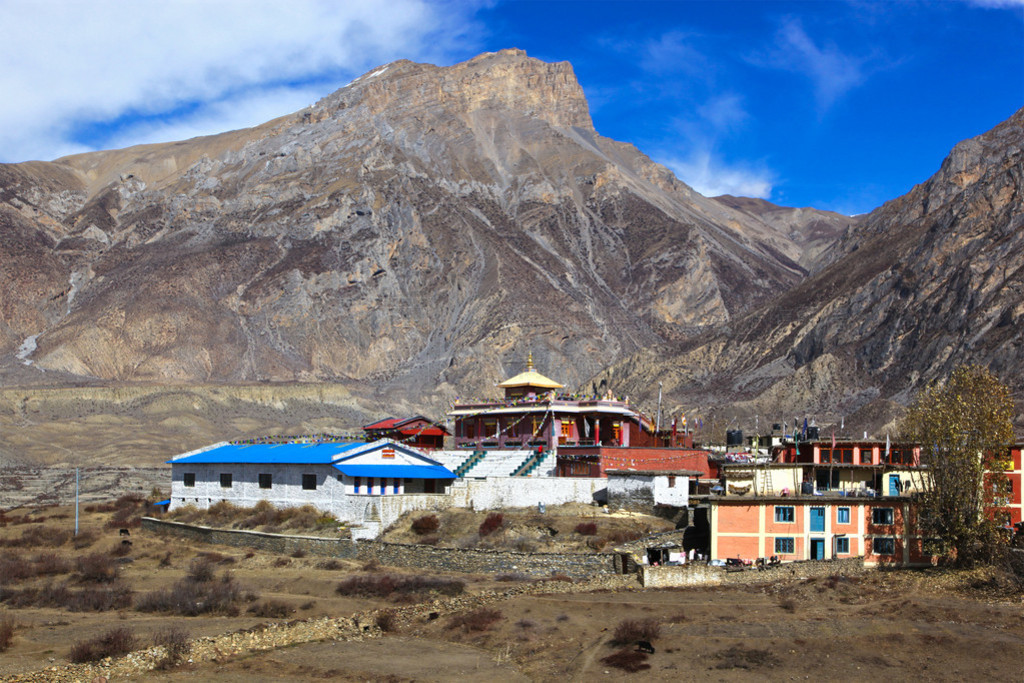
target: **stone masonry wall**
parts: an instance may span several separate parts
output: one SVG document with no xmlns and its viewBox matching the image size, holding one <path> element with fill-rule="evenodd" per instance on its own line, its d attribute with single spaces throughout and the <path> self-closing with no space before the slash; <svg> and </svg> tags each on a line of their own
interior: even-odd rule
<svg viewBox="0 0 1024 683">
<path fill-rule="evenodd" d="M 726 571 L 724 567 L 715 567 L 702 564 L 691 564 L 678 566 L 640 567 L 641 584 L 647 587 L 695 586 L 699 585 L 771 583 L 781 580 L 813 578 L 821 578 L 833 575 L 859 575 L 874 571 L 872 567 L 866 567 L 863 562 L 863 558 L 849 558 L 840 560 L 822 561 L 808 561 L 787 563 L 761 571 L 751 568 L 738 572 Z"/>
<path fill-rule="evenodd" d="M 142 528 L 147 531 L 178 536 L 192 541 L 237 547 L 251 548 L 281 554 L 290 554 L 300 549 L 310 555 L 343 558 L 355 558 L 357 554 L 355 544 L 348 539 L 302 536 L 294 536 L 242 530 L 227 530 L 144 517 L 142 521 Z"/>
<path fill-rule="evenodd" d="M 576 578 L 615 574 L 615 554 L 531 553 L 477 549 L 443 548 L 422 545 L 386 543 L 378 541 L 359 541 L 303 536 L 291 536 L 241 530 L 226 530 L 143 517 L 143 530 L 171 534 L 198 542 L 256 549 L 286 555 L 301 549 L 309 555 L 376 561 L 388 566 L 468 573 L 515 573 L 539 577 L 560 573 Z"/>
</svg>

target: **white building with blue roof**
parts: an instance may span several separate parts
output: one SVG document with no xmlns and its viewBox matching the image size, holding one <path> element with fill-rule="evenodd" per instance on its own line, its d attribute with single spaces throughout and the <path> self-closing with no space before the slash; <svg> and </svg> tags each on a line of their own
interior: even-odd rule
<svg viewBox="0 0 1024 683">
<path fill-rule="evenodd" d="M 172 470 L 170 509 L 189 504 L 204 509 L 223 500 L 247 508 L 264 499 L 279 508 L 310 504 L 340 520 L 361 523 L 370 518 L 380 519 L 379 502 L 381 498 L 446 494 L 456 475 L 438 462 L 412 448 L 386 439 L 369 443 L 287 443 L 239 444 L 223 442 L 169 460 Z M 423 500 L 413 507 L 424 506 Z"/>
</svg>

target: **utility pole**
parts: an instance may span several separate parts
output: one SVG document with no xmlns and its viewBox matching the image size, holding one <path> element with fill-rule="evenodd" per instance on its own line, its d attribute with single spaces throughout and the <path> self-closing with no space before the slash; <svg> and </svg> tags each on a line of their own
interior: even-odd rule
<svg viewBox="0 0 1024 683">
<path fill-rule="evenodd" d="M 659 386 L 658 407 L 657 411 L 656 432 L 660 433 L 661 410 L 662 402 L 662 385 L 663 383 L 659 381 Z"/>
</svg>

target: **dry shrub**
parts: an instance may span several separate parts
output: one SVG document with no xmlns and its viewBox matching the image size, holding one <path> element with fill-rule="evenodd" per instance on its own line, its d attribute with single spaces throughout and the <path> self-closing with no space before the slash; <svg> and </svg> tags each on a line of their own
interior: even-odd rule
<svg viewBox="0 0 1024 683">
<path fill-rule="evenodd" d="M 98 538 L 98 534 L 92 530 L 82 530 L 72 539 L 73 546 L 76 550 L 80 550 L 90 547 Z"/>
<path fill-rule="evenodd" d="M 339 595 L 363 597 L 390 597 L 423 595 L 434 593 L 451 596 L 463 594 L 466 582 L 459 580 L 425 576 L 404 576 L 387 574 L 354 576 L 344 580 L 337 586 L 336 591 Z"/>
<path fill-rule="evenodd" d="M 109 552 L 112 557 L 124 557 L 130 554 L 132 549 L 132 546 L 130 542 L 127 543 L 123 542 L 112 547 Z"/>
<path fill-rule="evenodd" d="M 610 543 L 609 539 L 602 537 L 592 537 L 587 540 L 587 546 L 591 549 L 597 552 L 602 552 Z"/>
<path fill-rule="evenodd" d="M 273 565 L 274 567 L 279 568 L 291 565 L 289 558 L 279 557 L 274 560 Z"/>
<path fill-rule="evenodd" d="M 306 557 L 306 551 L 302 549 L 298 549 L 291 553 L 292 558 L 300 559 Z"/>
<path fill-rule="evenodd" d="M 35 564 L 22 556 L 11 553 L 0 556 L 0 576 L 4 577 L 6 582 L 17 582 L 36 576 L 36 570 Z"/>
<path fill-rule="evenodd" d="M 335 559 L 331 559 L 319 562 L 316 566 L 318 569 L 331 570 L 338 570 L 343 568 L 344 566 L 342 563 Z"/>
<path fill-rule="evenodd" d="M 792 598 L 787 597 L 780 599 L 779 603 L 779 607 L 790 612 L 795 612 L 797 605 L 796 601 Z"/>
<path fill-rule="evenodd" d="M 213 570 L 214 563 L 207 557 L 197 557 L 192 561 L 188 574 L 169 589 L 151 592 L 136 601 L 136 609 L 145 612 L 160 612 L 191 616 L 202 614 L 219 614 L 236 617 L 240 611 L 239 603 L 244 599 L 255 599 L 255 594 L 245 592 L 227 571 L 219 578 L 215 578 Z"/>
<path fill-rule="evenodd" d="M 594 536 L 597 532 L 597 526 L 595 522 L 582 522 L 577 524 L 574 530 L 578 534 L 586 536 Z"/>
<path fill-rule="evenodd" d="M 769 650 L 748 648 L 739 645 L 735 645 L 725 650 L 721 651 L 715 655 L 720 661 L 714 668 L 719 669 L 732 669 L 737 668 L 752 669 L 767 665 L 772 666 L 776 663 L 777 659 Z"/>
<path fill-rule="evenodd" d="M 658 621 L 652 618 L 638 620 L 633 620 L 629 619 L 621 621 L 617 626 L 614 632 L 612 643 L 616 645 L 624 645 L 634 643 L 641 641 L 652 641 L 658 638 L 660 634 L 660 625 Z"/>
<path fill-rule="evenodd" d="M 480 525 L 478 529 L 479 536 L 483 537 L 487 536 L 503 527 L 504 523 L 504 516 L 500 513 L 493 512 L 488 514 L 484 521 Z"/>
<path fill-rule="evenodd" d="M 63 545 L 71 539 L 72 535 L 71 531 L 65 529 L 46 526 L 31 526 L 23 531 L 20 538 L 6 540 L 3 545 L 14 547 L 38 548 L 43 547 L 58 547 Z"/>
<path fill-rule="evenodd" d="M 158 567 L 163 568 L 170 567 L 172 566 L 171 559 L 172 555 L 172 551 L 167 551 L 165 555 L 161 558 L 158 564 Z"/>
<path fill-rule="evenodd" d="M 119 566 L 109 554 L 99 553 L 92 553 L 78 559 L 77 564 L 77 570 L 82 581 L 100 583 L 115 581 L 119 575 Z"/>
<path fill-rule="evenodd" d="M 311 505 L 307 504 L 296 508 L 290 508 L 283 511 L 286 518 L 285 526 L 292 529 L 299 528 L 313 528 L 317 526 L 319 521 L 323 515 L 319 510 Z"/>
<path fill-rule="evenodd" d="M 422 536 L 434 533 L 440 528 L 440 522 L 437 516 L 433 514 L 423 516 L 419 517 L 412 522 L 411 528 L 416 534 Z"/>
<path fill-rule="evenodd" d="M 15 630 L 15 622 L 9 617 L 0 618 L 0 652 L 4 652 L 9 648 L 13 641 Z"/>
<path fill-rule="evenodd" d="M 530 577 L 525 574 L 516 572 L 517 573 L 505 573 L 499 574 L 495 577 L 498 582 L 512 582 L 529 581 Z"/>
<path fill-rule="evenodd" d="M 647 653 L 625 648 L 616 652 L 601 659 L 601 662 L 609 666 L 633 673 L 652 668 L 650 664 L 646 663 L 648 657 Z"/>
<path fill-rule="evenodd" d="M 210 582 L 214 577 L 216 560 L 208 555 L 200 555 L 193 559 L 190 565 L 186 580 L 196 583 Z"/>
<path fill-rule="evenodd" d="M 74 644 L 69 654 L 69 659 L 74 663 L 81 663 L 101 660 L 107 657 L 118 657 L 133 651 L 136 646 L 136 638 L 127 627 L 119 627 L 110 630 L 97 638 L 89 641 L 82 641 Z"/>
<path fill-rule="evenodd" d="M 116 583 L 101 587 L 94 587 L 72 590 L 65 581 L 59 584 L 48 584 L 41 588 L 17 591 L 7 590 L 2 598 L 13 608 L 40 607 L 50 607 L 66 609 L 73 612 L 93 611 L 100 612 L 130 607 L 132 600 L 132 591 L 128 585 Z"/>
<path fill-rule="evenodd" d="M 558 572 L 552 572 L 552 574 L 548 577 L 547 581 L 553 581 L 570 583 L 574 582 L 573 578 L 564 573 Z"/>
<path fill-rule="evenodd" d="M 283 521 L 283 513 L 267 501 L 261 500 L 252 507 L 249 514 L 237 525 L 244 529 L 250 529 L 270 525 L 280 525 Z"/>
<path fill-rule="evenodd" d="M 499 610 L 483 607 L 481 607 L 469 612 L 455 615 L 449 619 L 448 626 L 449 629 L 461 628 L 465 632 L 480 632 L 489 630 L 492 626 L 503 618 L 503 614 Z"/>
<path fill-rule="evenodd" d="M 166 670 L 174 668 L 180 665 L 191 651 L 191 644 L 188 630 L 176 627 L 167 627 L 156 632 L 154 636 L 154 644 L 164 648 L 165 654 L 157 663 L 155 669 L 160 670 Z"/>
<path fill-rule="evenodd" d="M 609 543 L 617 545 L 630 542 L 641 538 L 645 535 L 642 531 L 636 530 L 613 529 L 605 532 L 604 536 Z"/>
<path fill-rule="evenodd" d="M 397 613 L 393 610 L 383 610 L 376 615 L 375 622 L 378 628 L 385 632 L 391 632 L 397 630 Z"/>
<path fill-rule="evenodd" d="M 247 612 L 261 618 L 276 619 L 285 619 L 295 611 L 292 605 L 283 601 L 275 600 L 267 600 L 249 608 Z"/>
</svg>

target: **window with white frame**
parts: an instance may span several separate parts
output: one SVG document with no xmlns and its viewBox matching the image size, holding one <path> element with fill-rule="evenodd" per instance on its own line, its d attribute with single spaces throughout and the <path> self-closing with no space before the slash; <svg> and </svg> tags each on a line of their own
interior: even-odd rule
<svg viewBox="0 0 1024 683">
<path fill-rule="evenodd" d="M 776 554 L 795 554 L 795 539 L 791 537 L 776 537 L 774 546 Z"/>
<path fill-rule="evenodd" d="M 849 554 L 850 550 L 849 541 L 849 537 L 839 537 L 835 539 L 835 554 Z"/>
<path fill-rule="evenodd" d="M 790 523 L 795 522 L 795 514 L 793 506 L 775 506 L 775 522 Z"/>
<path fill-rule="evenodd" d="M 850 507 L 841 507 L 837 509 L 837 524 L 850 524 Z"/>
</svg>

